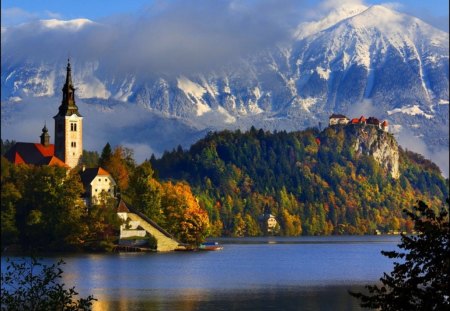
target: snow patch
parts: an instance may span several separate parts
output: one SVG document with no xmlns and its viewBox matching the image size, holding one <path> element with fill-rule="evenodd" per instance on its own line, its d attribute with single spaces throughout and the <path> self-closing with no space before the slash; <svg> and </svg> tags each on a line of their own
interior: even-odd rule
<svg viewBox="0 0 450 311">
<path fill-rule="evenodd" d="M 217 110 L 218 112 L 224 116 L 224 122 L 228 124 L 234 123 L 236 122 L 236 118 L 230 115 L 223 107 L 219 106 Z"/>
<path fill-rule="evenodd" d="M 438 104 L 443 105 L 448 105 L 449 104 L 449 100 L 447 99 L 440 99 L 438 103 Z"/>
<path fill-rule="evenodd" d="M 298 98 L 297 102 L 306 110 L 309 111 L 309 108 L 318 102 L 320 98 L 317 98 L 309 97 L 307 98 Z"/>
<path fill-rule="evenodd" d="M 324 18 L 318 21 L 302 23 L 298 26 L 294 33 L 294 38 L 300 40 L 308 36 L 313 35 L 332 26 L 340 21 L 356 15 L 362 12 L 368 8 L 367 6 L 358 4 L 353 5 L 349 5 L 349 3 L 345 3 L 345 4 L 335 9 L 329 14 Z"/>
<path fill-rule="evenodd" d="M 192 94 L 195 98 L 200 99 L 206 91 L 202 86 L 194 82 L 183 76 L 182 76 L 177 79 L 177 87 L 187 94 Z"/>
<path fill-rule="evenodd" d="M 211 109 L 207 103 L 205 103 L 202 97 L 207 91 L 205 88 L 183 76 L 182 76 L 177 79 L 177 87 L 182 90 L 185 94 L 195 102 L 197 107 L 197 111 L 196 112 L 197 116 L 200 116 L 207 112 L 211 110 Z"/>
<path fill-rule="evenodd" d="M 253 94 L 256 98 L 256 100 L 260 100 L 258 99 L 261 98 L 261 92 L 259 88 L 257 87 L 255 87 L 252 91 Z"/>
<path fill-rule="evenodd" d="M 132 77 L 131 81 L 125 80 L 122 84 L 119 90 L 114 96 L 113 98 L 120 101 L 125 102 L 127 101 L 129 97 L 133 94 L 133 87 L 135 83 L 135 77 Z"/>
<path fill-rule="evenodd" d="M 328 69 L 325 69 L 321 67 L 317 67 L 316 70 L 316 71 L 322 79 L 327 80 L 328 80 L 330 75 L 331 71 L 328 67 Z"/>
<path fill-rule="evenodd" d="M 88 76 L 81 80 L 80 78 L 80 83 L 77 83 L 77 88 L 79 89 L 77 94 L 79 98 L 95 98 L 108 99 L 111 94 L 107 89 L 105 85 L 98 79 L 92 76 Z"/>
<path fill-rule="evenodd" d="M 397 108 L 392 110 L 387 111 L 388 115 L 391 115 L 397 113 L 402 113 L 410 115 L 422 115 L 426 118 L 429 119 L 433 118 L 433 115 L 427 114 L 420 109 L 418 105 L 414 105 L 412 106 L 406 106 L 401 108 Z"/>
</svg>

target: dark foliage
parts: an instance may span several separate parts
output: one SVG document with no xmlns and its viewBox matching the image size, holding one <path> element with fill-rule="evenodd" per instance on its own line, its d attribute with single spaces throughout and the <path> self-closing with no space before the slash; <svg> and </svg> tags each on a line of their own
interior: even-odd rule
<svg viewBox="0 0 450 311">
<path fill-rule="evenodd" d="M 60 267 L 65 263 L 61 260 L 55 264 L 49 266 L 41 263 L 34 258 L 17 261 L 11 261 L 7 259 L 8 265 L 3 273 L 1 273 L 1 310 L 15 311 L 24 310 L 36 311 L 59 310 L 70 311 L 91 310 L 92 303 L 96 300 L 92 295 L 85 298 L 81 298 L 77 299 L 78 294 L 73 287 L 67 289 L 64 283 L 60 282 L 62 278 L 63 271 Z"/>
<path fill-rule="evenodd" d="M 8 140 L 3 141 L 3 139 L 0 139 L 0 145 L 1 153 L 2 157 L 12 146 L 14 146 L 16 142 L 13 140 L 11 140 L 11 141 L 7 139 Z"/>
<path fill-rule="evenodd" d="M 87 167 L 88 168 L 98 167 L 99 165 L 99 156 L 98 152 L 94 151 L 91 151 L 83 150 L 83 153 L 81 159 L 81 163 Z"/>
<path fill-rule="evenodd" d="M 365 286 L 370 291 L 368 295 L 361 293 L 350 293 L 355 297 L 360 298 L 362 307 L 377 308 L 384 310 L 450 310 L 450 288 L 449 275 L 450 269 L 449 226 L 448 209 L 443 208 L 437 213 L 423 202 L 418 200 L 417 206 L 414 206 L 413 211 L 403 210 L 415 222 L 415 230 L 419 233 L 411 236 L 403 235 L 399 247 L 404 251 L 382 251 L 383 255 L 400 261 L 394 263 L 394 270 L 389 274 L 384 274 L 380 280 L 382 285 Z M 449 198 L 446 205 L 450 205 Z"/>
</svg>

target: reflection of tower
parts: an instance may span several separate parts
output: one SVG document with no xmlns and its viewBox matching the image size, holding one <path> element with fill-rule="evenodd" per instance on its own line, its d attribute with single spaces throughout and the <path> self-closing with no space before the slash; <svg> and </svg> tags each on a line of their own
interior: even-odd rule
<svg viewBox="0 0 450 311">
<path fill-rule="evenodd" d="M 78 111 L 78 108 L 75 103 L 75 88 L 73 87 L 71 73 L 71 67 L 68 59 L 66 80 L 62 90 L 63 94 L 63 98 L 58 113 L 54 118 L 55 122 L 55 155 L 72 168 L 78 164 L 82 155 L 83 148 L 82 145 L 82 120 L 83 118 Z"/>
</svg>

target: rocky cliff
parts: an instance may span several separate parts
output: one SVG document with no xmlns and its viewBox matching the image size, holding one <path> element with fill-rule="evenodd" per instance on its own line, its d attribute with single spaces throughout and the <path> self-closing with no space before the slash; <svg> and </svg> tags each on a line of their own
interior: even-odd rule
<svg viewBox="0 0 450 311">
<path fill-rule="evenodd" d="M 393 135 L 380 129 L 377 126 L 371 125 L 356 124 L 358 125 L 347 125 L 344 127 L 347 133 L 354 137 L 352 140 L 353 147 L 357 156 L 362 154 L 372 156 L 377 163 L 390 174 L 392 178 L 396 179 L 400 177 L 399 168 L 399 151 L 398 144 Z"/>
</svg>

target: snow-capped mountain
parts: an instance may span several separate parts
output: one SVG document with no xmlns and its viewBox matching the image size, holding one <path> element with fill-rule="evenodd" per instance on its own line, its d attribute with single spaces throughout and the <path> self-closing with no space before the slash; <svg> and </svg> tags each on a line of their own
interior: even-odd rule
<svg viewBox="0 0 450 311">
<path fill-rule="evenodd" d="M 292 31 L 291 40 L 242 58 L 233 64 L 202 73 L 173 75 L 156 73 L 141 75 L 132 69 L 126 74 L 119 75 L 100 59 L 95 61 L 78 61 L 75 54 L 72 58 L 74 79 L 80 100 L 114 110 L 113 103 L 122 102 L 141 107 L 164 118 L 171 117 L 198 130 L 256 126 L 268 129 L 285 129 L 292 130 L 327 123 L 329 115 L 334 112 L 356 117 L 364 113 L 390 121 L 392 131 L 408 130 L 427 141 L 428 146 L 448 148 L 449 60 L 449 34 L 432 27 L 419 19 L 378 5 L 369 7 L 357 5 L 336 10 L 321 20 L 302 24 Z M 1 79 L 3 111 L 14 111 L 5 108 L 31 96 L 59 97 L 65 73 L 64 63 L 34 63 L 14 61 L 14 55 L 5 55 L 2 51 L 2 70 Z M 64 21 L 41 21 L 41 29 L 60 30 L 62 34 L 74 33 L 80 36 L 90 27 L 100 27 L 95 23 L 86 20 Z M 15 36 L 7 36 L 10 29 L 5 29 L 2 36 L 2 45 L 14 44 Z M 142 137 L 141 140 L 157 142 L 158 137 Z M 35 34 L 45 39 L 46 30 Z"/>
</svg>

